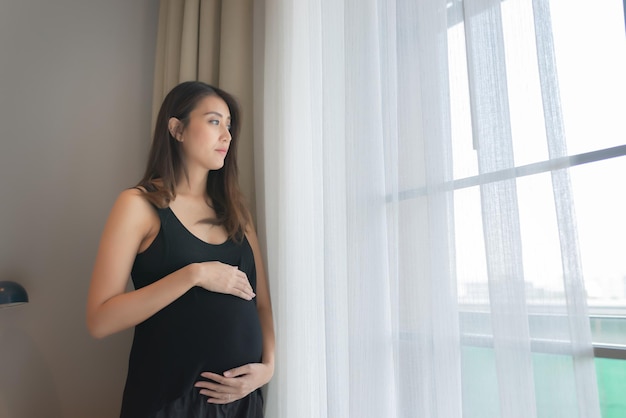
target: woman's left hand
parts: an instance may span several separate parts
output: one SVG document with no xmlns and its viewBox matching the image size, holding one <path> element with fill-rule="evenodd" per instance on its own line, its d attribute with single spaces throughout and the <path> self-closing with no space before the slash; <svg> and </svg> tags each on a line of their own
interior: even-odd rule
<svg viewBox="0 0 626 418">
<path fill-rule="evenodd" d="M 207 396 L 209 403 L 220 404 L 230 403 L 243 398 L 255 390 L 268 383 L 273 374 L 273 366 L 262 363 L 251 363 L 225 372 L 224 375 L 208 372 L 201 373 L 202 378 L 209 379 L 196 382 L 195 387 L 200 388 L 200 394 Z"/>
</svg>

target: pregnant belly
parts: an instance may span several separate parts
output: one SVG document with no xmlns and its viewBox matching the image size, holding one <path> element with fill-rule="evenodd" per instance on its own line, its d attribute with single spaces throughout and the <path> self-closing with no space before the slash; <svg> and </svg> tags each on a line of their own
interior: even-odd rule
<svg viewBox="0 0 626 418">
<path fill-rule="evenodd" d="M 191 375 L 197 376 L 200 372 L 207 371 L 218 373 L 249 363 L 260 362 L 262 354 L 262 334 L 255 300 L 249 301 L 233 296 L 211 292 L 195 287 L 180 298 L 136 328 L 135 345 L 144 347 L 138 351 L 150 352 L 152 359 L 167 368 L 174 375 Z"/>
<path fill-rule="evenodd" d="M 130 356 L 128 373 L 124 396 L 124 407 L 130 411 L 127 416 L 141 416 L 132 412 L 134 407 L 149 411 L 156 411 L 164 404 L 195 390 L 194 383 L 201 379 L 200 373 L 207 371 L 222 374 L 227 370 L 250 363 L 260 362 L 262 354 L 262 334 L 255 302 L 241 299 L 233 296 L 214 293 L 195 287 L 177 300 L 135 328 L 135 334 Z"/>
<path fill-rule="evenodd" d="M 204 371 L 213 371 L 217 373 L 222 373 L 226 370 L 246 364 L 260 362 L 262 354 L 262 334 L 255 301 L 248 301 L 234 296 L 202 291 L 198 298 L 199 303 L 203 305 L 203 311 L 206 316 L 198 322 L 198 353 L 203 359 Z"/>
</svg>

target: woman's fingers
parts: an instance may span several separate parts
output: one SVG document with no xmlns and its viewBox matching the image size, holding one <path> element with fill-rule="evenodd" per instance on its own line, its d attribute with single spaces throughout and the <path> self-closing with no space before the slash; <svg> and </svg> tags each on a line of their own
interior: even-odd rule
<svg viewBox="0 0 626 418">
<path fill-rule="evenodd" d="M 198 392 L 202 395 L 208 397 L 207 402 L 211 403 L 215 403 L 222 404 L 233 402 L 243 397 L 236 393 L 226 392 L 222 392 L 211 390 L 206 389 L 202 389 Z"/>
<path fill-rule="evenodd" d="M 200 271 L 201 279 L 200 277 L 199 285 L 210 291 L 226 294 L 230 294 L 246 300 L 251 300 L 256 296 L 245 272 L 240 271 L 238 267 L 215 261 L 211 262 L 200 263 L 202 267 Z"/>
<path fill-rule="evenodd" d="M 231 288 L 229 293 L 247 300 L 251 300 L 255 295 L 250 284 L 246 274 L 238 269 L 236 266 L 232 267 L 234 272 Z"/>
<path fill-rule="evenodd" d="M 236 281 L 233 287 L 235 296 L 238 296 L 248 300 L 251 300 L 255 295 L 246 274 L 238 269 L 237 267 L 233 267 L 236 269 Z"/>
<path fill-rule="evenodd" d="M 201 374 L 201 376 L 209 380 L 197 381 L 194 386 L 200 389 L 199 393 L 208 397 L 207 402 L 211 403 L 222 404 L 229 403 L 242 398 L 248 394 L 246 393 L 242 393 L 239 383 L 233 378 L 226 378 L 220 375 L 208 372 L 206 372 Z"/>
</svg>

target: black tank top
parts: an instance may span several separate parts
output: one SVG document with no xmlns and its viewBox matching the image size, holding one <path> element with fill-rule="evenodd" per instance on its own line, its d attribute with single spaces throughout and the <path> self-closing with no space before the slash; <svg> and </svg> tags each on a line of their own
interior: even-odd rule
<svg viewBox="0 0 626 418">
<path fill-rule="evenodd" d="M 199 287 L 194 287 L 150 318 L 136 326 L 129 362 L 128 372 L 123 399 L 121 416 L 134 418 L 149 417 L 168 403 L 199 389 L 193 387 L 195 382 L 202 379 L 199 374 L 206 371 L 218 373 L 246 364 L 260 362 L 262 354 L 262 334 L 256 306 L 256 299 L 248 301 L 235 296 L 211 292 Z M 146 286 L 191 263 L 210 261 L 218 261 L 238 267 L 246 274 L 254 291 L 256 291 L 256 273 L 253 252 L 246 238 L 241 244 L 230 239 L 219 245 L 208 244 L 190 233 L 169 208 L 157 209 L 161 224 L 158 234 L 147 250 L 137 255 L 131 272 L 134 285 L 136 289 Z"/>
</svg>

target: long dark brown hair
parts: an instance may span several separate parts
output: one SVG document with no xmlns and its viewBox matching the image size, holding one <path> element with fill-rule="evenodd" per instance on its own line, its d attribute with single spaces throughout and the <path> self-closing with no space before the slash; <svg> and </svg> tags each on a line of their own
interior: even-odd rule
<svg viewBox="0 0 626 418">
<path fill-rule="evenodd" d="M 205 220 L 207 222 L 224 226 L 230 238 L 240 242 L 243 238 L 250 216 L 238 184 L 237 147 L 241 124 L 240 108 L 233 96 L 218 88 L 199 81 L 190 81 L 179 84 L 168 93 L 162 104 L 156 121 L 153 139 L 144 176 L 137 186 L 145 190 L 145 197 L 156 206 L 162 208 L 167 207 L 176 195 L 175 188 L 178 183 L 187 173 L 182 156 L 181 144 L 171 135 L 168 125 L 170 118 L 174 117 L 181 121 L 184 129 L 188 126 L 190 114 L 201 100 L 210 96 L 217 96 L 224 100 L 229 109 L 231 118 L 231 143 L 222 168 L 218 170 L 210 170 L 206 186 L 207 194 L 211 200 L 217 219 Z"/>
</svg>

